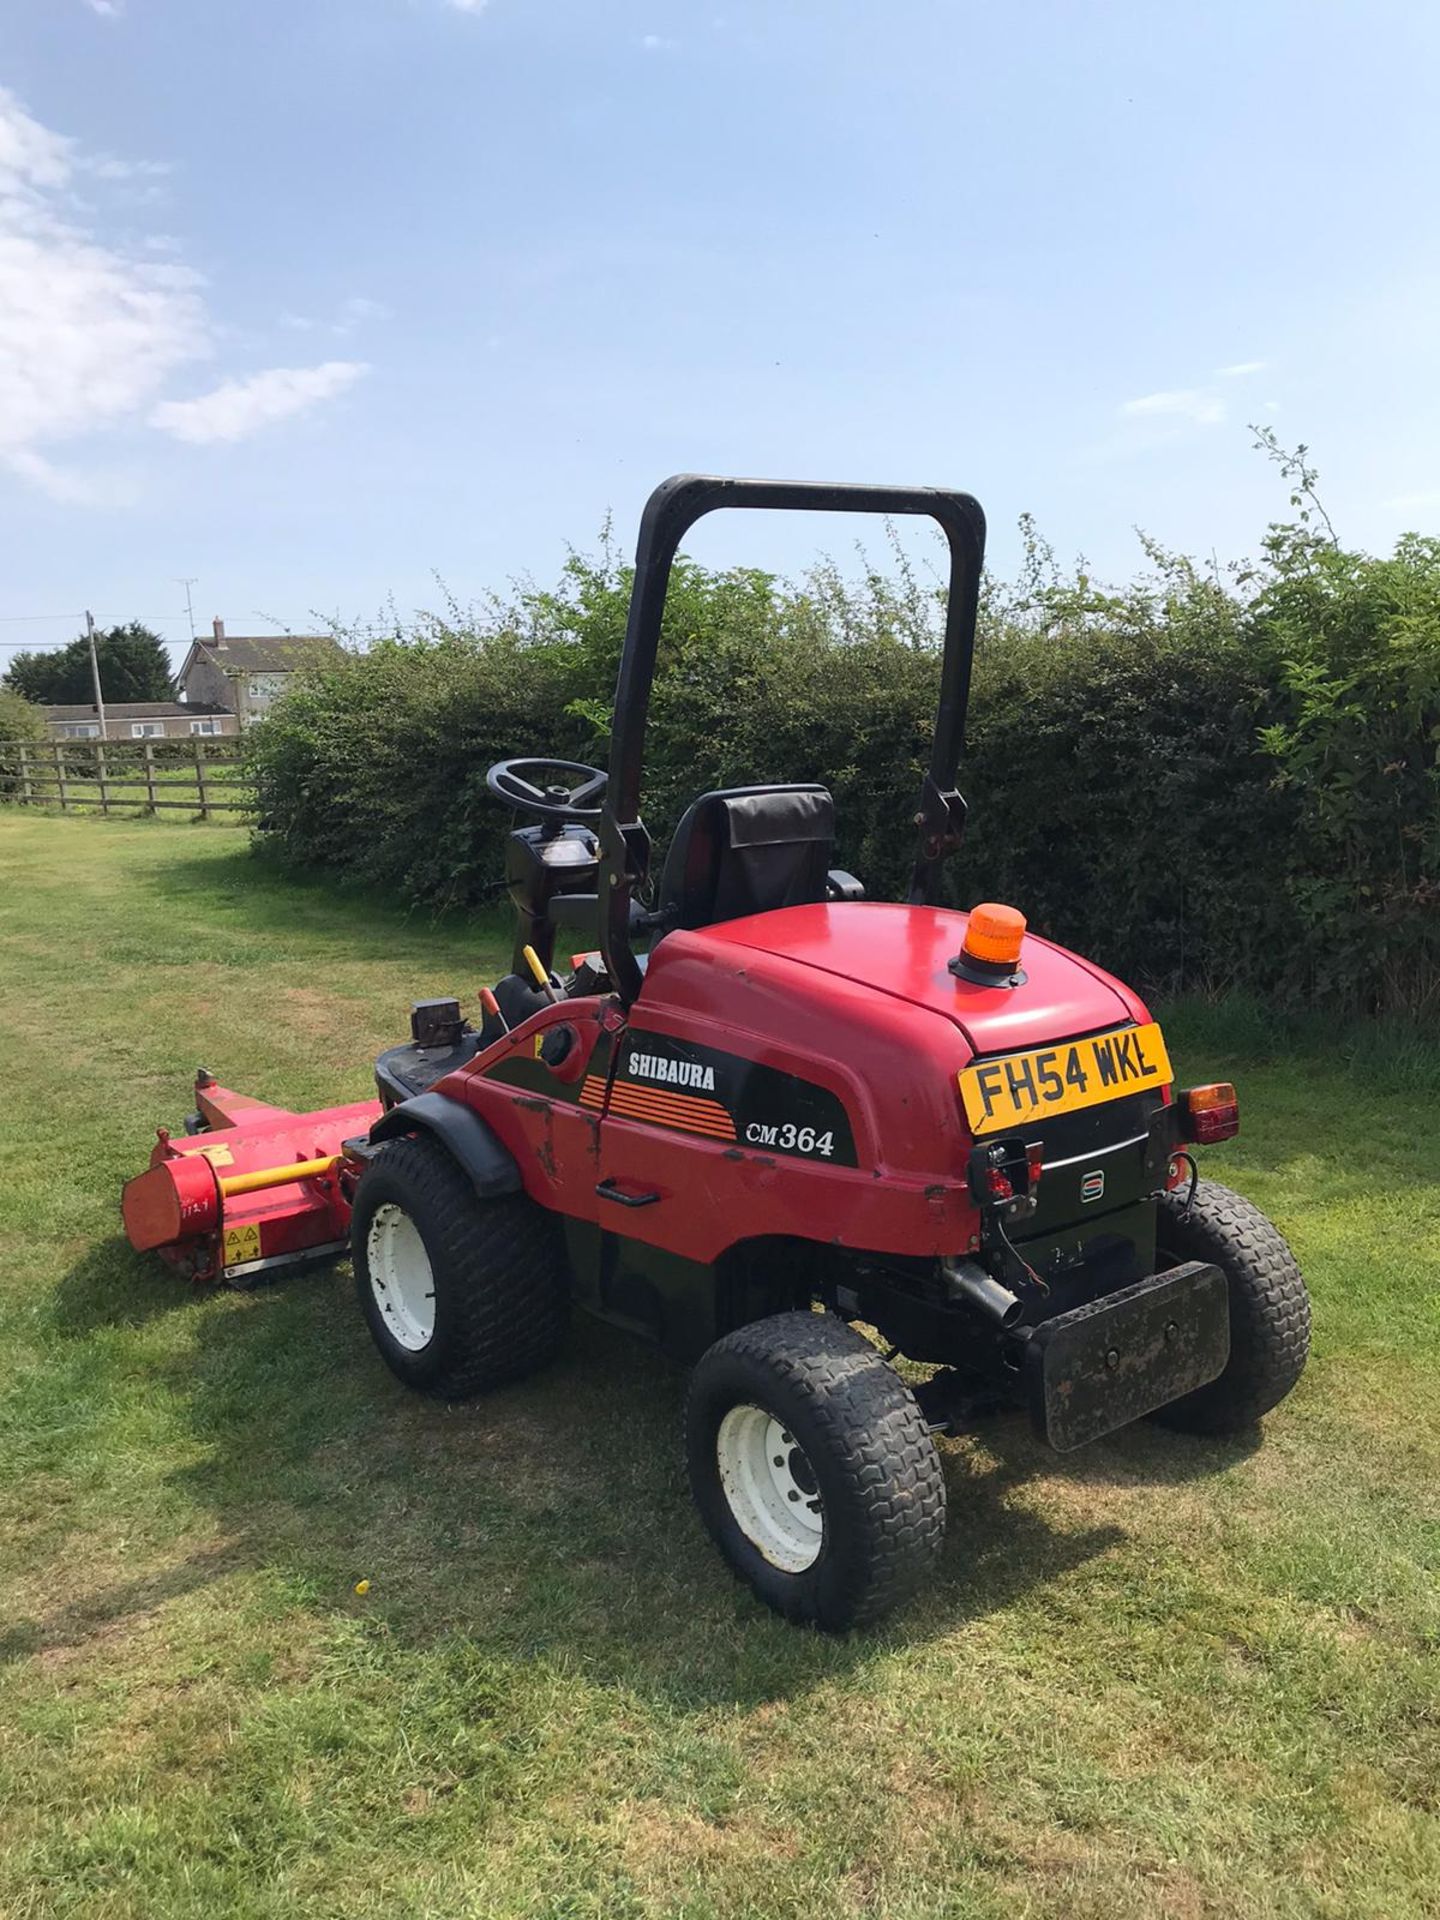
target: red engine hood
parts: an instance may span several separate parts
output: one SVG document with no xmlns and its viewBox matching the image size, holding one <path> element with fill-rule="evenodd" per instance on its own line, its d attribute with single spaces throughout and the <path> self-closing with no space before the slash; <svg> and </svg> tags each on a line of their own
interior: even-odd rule
<svg viewBox="0 0 1440 1920">
<path fill-rule="evenodd" d="M 1017 988 L 982 987 L 957 979 L 947 968 L 962 943 L 969 915 L 948 910 L 883 903 L 854 902 L 787 908 L 706 928 L 704 939 L 755 949 L 821 970 L 924 1007 L 955 1022 L 976 1054 L 1021 1050 L 1131 1020 L 1149 1019 L 1144 1003 L 1124 985 L 1090 963 L 1037 936 L 1026 934 L 1020 960 L 1028 978 Z"/>
</svg>

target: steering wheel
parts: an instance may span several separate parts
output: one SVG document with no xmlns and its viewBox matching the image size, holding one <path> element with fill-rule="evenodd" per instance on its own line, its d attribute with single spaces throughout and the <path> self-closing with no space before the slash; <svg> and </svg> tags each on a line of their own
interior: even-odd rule
<svg viewBox="0 0 1440 1920">
<path fill-rule="evenodd" d="M 609 779 L 606 772 L 585 764 L 542 758 L 513 758 L 493 764 L 486 773 L 486 787 L 497 799 L 542 819 L 562 821 L 599 821 L 601 814 L 600 802 Z M 570 779 L 557 783 L 553 775 L 568 775 Z"/>
</svg>

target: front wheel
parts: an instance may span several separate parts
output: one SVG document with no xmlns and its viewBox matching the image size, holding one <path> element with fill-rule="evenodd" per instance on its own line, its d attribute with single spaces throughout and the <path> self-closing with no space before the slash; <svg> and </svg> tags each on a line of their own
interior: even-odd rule
<svg viewBox="0 0 1440 1920">
<path fill-rule="evenodd" d="M 442 1144 L 420 1134 L 387 1144 L 361 1176 L 351 1222 L 351 1243 L 358 1298 L 378 1350 L 396 1376 L 412 1387 L 454 1400 L 523 1376 L 552 1359 L 563 1340 L 567 1317 L 566 1269 L 558 1221 L 522 1193 L 484 1200 Z"/>
<path fill-rule="evenodd" d="M 1309 1295 L 1292 1251 L 1276 1227 L 1249 1200 L 1218 1182 L 1200 1179 L 1188 1209 L 1182 1193 L 1166 1193 L 1160 1201 L 1156 1240 L 1163 1265 L 1193 1261 L 1212 1263 L 1224 1274 L 1228 1287 L 1231 1351 L 1226 1367 L 1212 1382 L 1156 1411 L 1151 1418 L 1176 1430 L 1214 1434 L 1237 1432 L 1250 1426 L 1287 1396 L 1299 1380 L 1308 1356 L 1311 1319 Z"/>
<path fill-rule="evenodd" d="M 753 1322 L 722 1338 L 703 1355 L 692 1377 L 686 1408 L 687 1450 L 692 1488 L 701 1516 L 731 1567 L 765 1602 L 790 1619 L 837 1631 L 872 1624 L 908 1597 L 933 1567 L 943 1542 L 946 1494 L 939 1456 L 913 1395 L 872 1344 L 832 1315 L 793 1312 Z"/>
</svg>

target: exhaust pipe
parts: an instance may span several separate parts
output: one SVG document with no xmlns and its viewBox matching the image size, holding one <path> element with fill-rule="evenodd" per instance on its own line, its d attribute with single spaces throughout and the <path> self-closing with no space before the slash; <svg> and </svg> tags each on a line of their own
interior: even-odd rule
<svg viewBox="0 0 1440 1920">
<path fill-rule="evenodd" d="M 1024 1304 L 1014 1292 L 991 1276 L 985 1268 L 973 1260 L 941 1261 L 941 1271 L 951 1296 L 979 1310 L 1002 1330 L 1012 1329 L 1024 1314 Z"/>
</svg>

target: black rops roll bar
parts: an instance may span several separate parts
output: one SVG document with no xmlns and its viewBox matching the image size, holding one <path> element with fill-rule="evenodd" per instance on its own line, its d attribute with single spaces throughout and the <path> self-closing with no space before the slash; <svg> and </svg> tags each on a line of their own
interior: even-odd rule
<svg viewBox="0 0 1440 1920">
<path fill-rule="evenodd" d="M 939 706 L 930 760 L 915 818 L 920 838 L 908 896 L 911 904 L 931 904 L 944 858 L 960 843 L 966 804 L 954 788 L 969 697 L 985 533 L 984 510 L 969 494 L 938 489 L 794 482 L 679 474 L 661 483 L 650 496 L 641 519 L 628 620 L 616 686 L 607 793 L 600 826 L 599 935 L 607 969 L 625 1005 L 635 1001 L 643 977 L 630 943 L 631 903 L 649 870 L 650 841 L 639 815 L 644 735 L 669 580 L 679 543 L 696 520 L 719 508 L 739 508 L 922 515 L 934 518 L 947 536 L 951 561 Z"/>
</svg>

